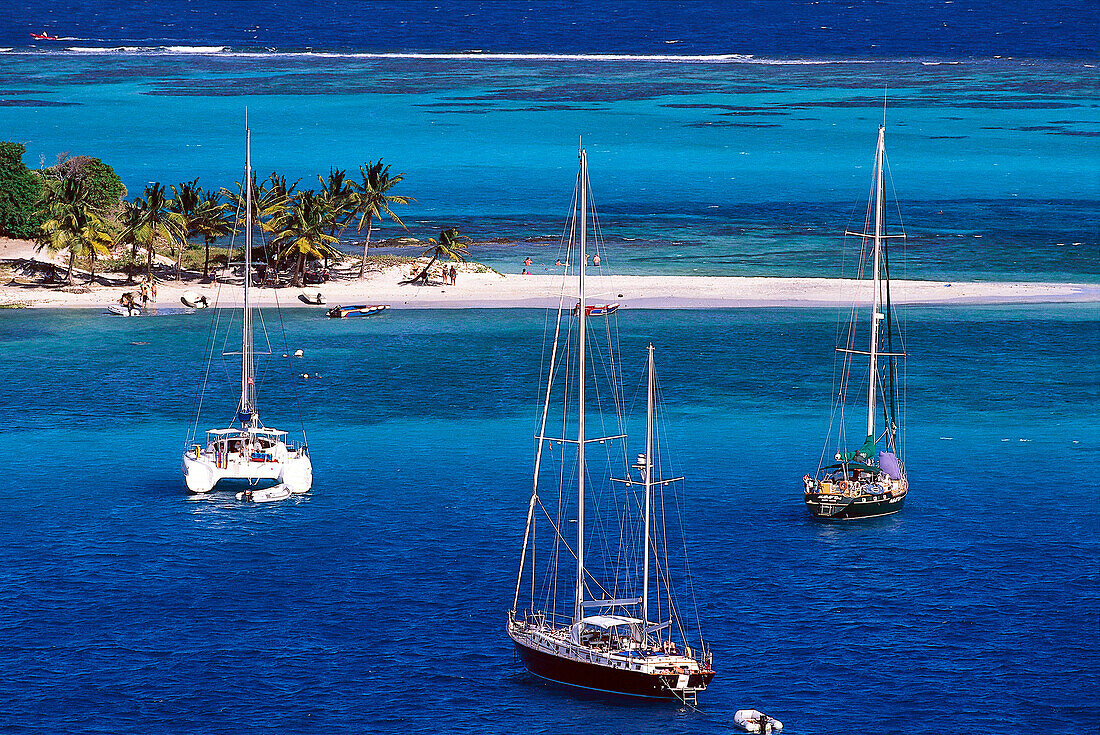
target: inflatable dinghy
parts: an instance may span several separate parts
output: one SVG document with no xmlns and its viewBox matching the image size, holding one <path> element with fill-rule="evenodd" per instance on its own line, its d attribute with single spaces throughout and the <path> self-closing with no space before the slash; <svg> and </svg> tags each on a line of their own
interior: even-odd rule
<svg viewBox="0 0 1100 735">
<path fill-rule="evenodd" d="M 389 305 L 385 304 L 380 304 L 376 305 L 361 305 L 339 306 L 334 307 L 327 312 L 328 316 L 334 318 L 344 318 L 368 316 L 389 309 Z"/>
<path fill-rule="evenodd" d="M 291 492 L 285 484 L 280 483 L 270 487 L 243 491 L 236 494 L 237 499 L 241 501 L 259 503 L 280 501 L 290 497 Z"/>
<path fill-rule="evenodd" d="M 312 305 L 324 305 L 325 301 L 323 295 L 319 292 L 303 292 L 297 297 L 304 303 Z"/>
<path fill-rule="evenodd" d="M 183 292 L 181 296 L 181 302 L 186 306 L 190 308 L 201 309 L 209 306 L 206 296 L 193 291 L 188 290 Z"/>
<path fill-rule="evenodd" d="M 135 306 L 127 307 L 120 304 L 114 304 L 107 307 L 108 312 L 114 315 L 123 316 L 141 316 L 141 309 Z"/>
<path fill-rule="evenodd" d="M 734 722 L 746 732 L 764 735 L 781 732 L 783 728 L 783 723 L 755 709 L 737 710 L 734 715 Z"/>
</svg>

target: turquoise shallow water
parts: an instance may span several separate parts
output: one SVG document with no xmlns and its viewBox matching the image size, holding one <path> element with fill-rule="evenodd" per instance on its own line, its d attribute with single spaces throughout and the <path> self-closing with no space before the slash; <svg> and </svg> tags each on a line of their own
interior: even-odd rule
<svg viewBox="0 0 1100 735">
<path fill-rule="evenodd" d="M 0 441 L 11 451 L 0 489 L 8 520 L 0 529 L 1 651 L 0 695 L 13 732 L 309 731 L 492 732 L 566 732 L 597 719 L 607 731 L 690 732 L 715 730 L 745 705 L 773 712 L 795 732 L 926 732 L 935 713 L 948 712 L 956 729 L 1008 734 L 1060 725 L 1067 733 L 1095 726 L 1097 649 L 1087 622 L 1096 610 L 1097 507 L 1090 478 L 1100 473 L 1099 323 L 1091 306 L 912 308 L 905 312 L 910 358 L 907 460 L 913 491 L 902 515 L 864 524 L 833 526 L 811 522 L 802 509 L 800 475 L 816 466 L 827 424 L 836 313 L 831 310 L 624 311 L 619 316 L 629 397 L 640 380 L 645 342 L 655 341 L 675 455 L 689 476 L 685 517 L 705 631 L 714 644 L 719 677 L 702 700 L 702 713 L 566 692 L 532 681 L 513 660 L 504 630 L 527 500 L 543 320 L 542 311 L 391 311 L 379 318 L 337 323 L 302 309 L 285 313 L 288 344 L 306 351 L 289 369 L 276 358 L 261 387 L 261 409 L 269 424 L 294 424 L 289 398 L 301 396 L 317 475 L 313 494 L 269 507 L 239 505 L 228 492 L 193 501 L 184 493 L 177 464 L 200 378 L 208 314 L 119 319 L 83 311 L 0 311 Z M 212 410 L 233 411 L 233 363 L 214 371 Z"/>
<path fill-rule="evenodd" d="M 407 59 L 289 54 L 77 54 L 6 53 L 0 75 L 0 127 L 28 146 L 28 165 L 51 164 L 60 152 L 94 154 L 113 164 L 133 193 L 152 180 L 172 182 L 198 177 L 206 187 L 229 186 L 240 177 L 243 117 L 249 108 L 257 169 L 275 170 L 309 187 L 332 166 L 351 169 L 380 156 L 408 177 L 402 189 L 418 202 L 401 210 L 413 236 L 424 239 L 453 224 L 485 245 L 473 255 L 500 269 L 518 273 L 524 256 L 552 264 L 541 245 L 560 234 L 575 178 L 577 140 L 583 136 L 591 161 L 593 189 L 616 271 L 727 275 L 837 275 L 841 232 L 862 222 L 884 89 L 888 89 L 888 149 L 896 196 L 907 233 L 906 260 L 910 277 L 1098 281 L 1100 128 L 1094 69 L 1084 62 L 995 59 L 945 63 L 914 60 L 684 63 L 553 59 Z M 379 236 L 405 234 L 388 223 Z M 353 250 L 360 240 L 351 233 L 344 244 Z"/>
</svg>

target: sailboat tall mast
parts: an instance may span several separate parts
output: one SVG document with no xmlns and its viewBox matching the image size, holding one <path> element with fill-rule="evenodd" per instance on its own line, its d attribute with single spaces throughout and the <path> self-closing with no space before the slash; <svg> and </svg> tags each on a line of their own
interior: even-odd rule
<svg viewBox="0 0 1100 735">
<path fill-rule="evenodd" d="M 649 551 L 650 537 L 653 461 L 653 453 L 655 394 L 654 348 L 651 343 L 648 349 L 647 422 L 644 473 L 645 487 L 644 529 L 643 546 L 643 572 L 642 617 L 644 623 L 648 625 L 649 591 Z"/>
<path fill-rule="evenodd" d="M 250 295 L 252 237 L 252 173 L 250 153 L 250 131 L 246 125 L 245 206 L 246 212 L 244 289 L 244 300 L 242 314 L 242 391 L 239 415 L 246 418 L 251 425 L 255 425 L 255 393 L 253 347 L 253 328 Z"/>
<path fill-rule="evenodd" d="M 587 260 L 587 243 L 586 239 L 587 221 L 587 191 L 588 179 L 586 153 L 582 146 L 579 153 L 580 159 L 579 199 L 580 215 L 580 227 L 578 333 L 578 500 L 577 572 L 575 600 L 574 622 L 578 622 L 584 617 L 584 586 L 585 578 L 584 555 L 585 525 L 585 395 L 586 373 L 586 326 L 585 275 Z"/>
<path fill-rule="evenodd" d="M 876 153 L 876 172 L 873 273 L 873 294 L 870 329 L 870 363 L 868 397 L 867 436 L 875 436 L 875 410 L 877 391 L 878 365 L 878 340 L 879 322 L 885 317 L 881 312 L 881 261 L 883 233 L 884 170 L 885 147 L 884 143 L 885 125 L 880 125 Z"/>
</svg>

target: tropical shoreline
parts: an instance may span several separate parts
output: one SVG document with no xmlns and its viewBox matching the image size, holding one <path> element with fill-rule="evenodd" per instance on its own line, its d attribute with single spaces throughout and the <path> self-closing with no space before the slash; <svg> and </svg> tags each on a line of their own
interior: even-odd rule
<svg viewBox="0 0 1100 735">
<path fill-rule="evenodd" d="M 467 262 L 455 265 L 455 284 L 442 285 L 437 278 L 425 285 L 400 285 L 410 268 L 395 266 L 368 273 L 365 278 L 342 278 L 312 287 L 252 288 L 251 301 L 256 307 L 308 307 L 297 296 L 322 293 L 325 305 L 386 304 L 393 308 L 438 309 L 486 308 L 544 308 L 558 305 L 563 293 L 566 307 L 572 302 L 573 284 L 556 275 L 503 275 Z M 625 308 L 678 309 L 778 307 L 846 307 L 867 296 L 871 282 L 836 278 L 732 276 L 593 275 L 590 267 L 589 304 L 619 304 Z M 1100 285 L 1063 283 L 897 281 L 890 284 L 893 304 L 961 306 L 1005 304 L 1054 304 L 1097 303 L 1100 299 Z M 0 286 L 0 308 L 108 308 L 125 292 L 138 292 L 138 284 L 127 284 L 122 274 L 99 275 L 96 286 L 84 285 L 79 278 L 73 286 L 21 283 L 6 277 Z M 157 298 L 149 306 L 159 308 L 184 308 L 180 297 L 190 291 L 206 297 L 210 306 L 237 307 L 243 302 L 240 276 L 222 284 L 157 278 Z"/>
</svg>

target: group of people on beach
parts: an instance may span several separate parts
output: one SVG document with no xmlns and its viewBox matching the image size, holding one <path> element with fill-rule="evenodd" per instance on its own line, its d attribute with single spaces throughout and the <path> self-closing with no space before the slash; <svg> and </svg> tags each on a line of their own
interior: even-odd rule
<svg viewBox="0 0 1100 735">
<path fill-rule="evenodd" d="M 448 268 L 445 264 L 441 272 L 441 285 L 454 285 L 457 274 L 457 270 L 453 264 Z"/>
<path fill-rule="evenodd" d="M 140 308 L 146 308 L 150 301 L 155 303 L 157 296 L 156 282 L 148 277 L 142 280 L 138 287 L 138 295 L 136 298 L 133 292 L 124 292 L 117 303 L 129 309 L 138 307 L 137 301 L 140 300 Z"/>
</svg>

